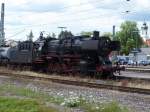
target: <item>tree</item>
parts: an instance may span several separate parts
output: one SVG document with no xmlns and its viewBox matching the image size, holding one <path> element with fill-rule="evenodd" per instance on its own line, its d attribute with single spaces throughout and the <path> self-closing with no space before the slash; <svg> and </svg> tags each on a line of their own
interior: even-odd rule
<svg viewBox="0 0 150 112">
<path fill-rule="evenodd" d="M 101 35 L 104 36 L 106 36 L 110 38 L 113 38 L 113 36 L 111 32 L 105 32 Z"/>
<path fill-rule="evenodd" d="M 30 35 L 27 35 L 28 40 L 31 41 L 32 41 L 33 37 L 34 37 L 33 34 L 32 29 L 29 34 Z"/>
<path fill-rule="evenodd" d="M 139 48 L 143 45 L 143 41 L 141 37 L 140 38 L 139 30 L 137 26 L 137 23 L 132 21 L 124 21 L 126 22 L 122 23 L 120 27 L 121 31 L 117 32 L 115 38 L 115 39 L 120 41 L 121 43 L 121 54 L 126 54 L 126 55 L 130 53 L 131 50 L 132 52 L 133 48 Z"/>
<path fill-rule="evenodd" d="M 87 32 L 83 31 L 79 34 L 84 35 L 90 36 L 93 35 L 93 32 Z"/>
<path fill-rule="evenodd" d="M 74 35 L 70 32 L 72 31 L 66 31 L 68 30 L 64 31 L 61 31 L 58 37 L 62 39 L 65 38 L 69 38 L 73 36 Z"/>
<path fill-rule="evenodd" d="M 56 34 L 54 33 L 52 33 L 52 38 L 56 38 Z"/>
</svg>

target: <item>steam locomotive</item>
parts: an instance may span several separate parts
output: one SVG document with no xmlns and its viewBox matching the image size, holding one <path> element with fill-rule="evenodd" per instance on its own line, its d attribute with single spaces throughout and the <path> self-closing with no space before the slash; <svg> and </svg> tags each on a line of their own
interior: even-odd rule
<svg viewBox="0 0 150 112">
<path fill-rule="evenodd" d="M 95 31 L 93 33 L 93 37 L 81 36 L 71 36 L 63 38 L 54 38 L 50 37 L 48 38 L 44 38 L 42 32 L 40 35 L 39 39 L 33 42 L 34 41 L 27 41 L 19 42 L 17 46 L 14 47 L 0 48 L 0 62 L 4 64 L 4 63 L 8 65 L 23 66 L 30 66 L 35 70 L 42 70 L 51 73 L 57 72 L 58 73 L 63 73 L 68 74 L 66 73 L 78 74 L 76 73 L 85 74 L 97 74 L 101 75 L 105 77 L 112 77 L 114 72 L 120 71 L 122 68 L 117 65 L 115 66 L 114 67 L 109 59 L 109 55 L 112 51 L 116 51 L 120 50 L 120 45 L 119 41 L 111 41 L 110 38 L 105 36 L 99 37 L 99 32 Z"/>
</svg>

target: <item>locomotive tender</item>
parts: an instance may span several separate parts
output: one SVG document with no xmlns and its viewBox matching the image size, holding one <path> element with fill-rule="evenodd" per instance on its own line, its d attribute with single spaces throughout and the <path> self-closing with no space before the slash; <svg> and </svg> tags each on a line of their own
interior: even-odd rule
<svg viewBox="0 0 150 112">
<path fill-rule="evenodd" d="M 112 74 L 117 71 L 120 71 L 122 68 L 117 65 L 115 66 L 114 67 L 109 59 L 109 56 L 112 51 L 116 51 L 120 50 L 120 45 L 119 41 L 111 41 L 109 37 L 104 37 L 106 36 L 99 37 L 99 32 L 95 31 L 94 30 L 93 37 L 81 36 L 73 36 L 62 38 L 61 39 L 49 37 L 50 38 L 44 38 L 42 32 L 38 40 L 33 42 L 29 41 L 19 42 L 17 46 L 8 48 L 10 49 L 4 52 L 8 52 L 9 56 L 7 56 L 7 62 L 5 61 L 8 65 L 16 65 L 31 66 L 35 70 L 42 70 L 47 71 L 51 73 L 55 72 L 60 73 L 70 73 L 75 74 L 79 73 L 86 74 L 97 74 L 102 75 L 106 77 L 110 77 L 114 75 Z M 0 55 L 3 54 L 0 50 Z M 2 63 L 3 59 L 1 59 Z"/>
</svg>

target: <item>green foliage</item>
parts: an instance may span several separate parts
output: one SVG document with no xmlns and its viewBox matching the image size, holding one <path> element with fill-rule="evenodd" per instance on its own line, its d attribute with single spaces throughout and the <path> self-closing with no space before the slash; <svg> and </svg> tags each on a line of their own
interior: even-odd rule
<svg viewBox="0 0 150 112">
<path fill-rule="evenodd" d="M 87 32 L 83 31 L 79 34 L 81 35 L 85 35 L 89 36 L 93 35 L 93 32 Z"/>
<path fill-rule="evenodd" d="M 124 54 L 129 54 L 129 53 L 132 49 L 138 47 L 136 48 L 140 48 L 143 44 L 143 41 L 141 37 L 140 38 L 139 29 L 137 27 L 137 23 L 132 21 L 124 21 L 126 22 L 122 23 L 120 29 L 121 27 L 121 31 L 117 32 L 116 35 L 115 39 L 120 41 L 121 43 L 121 53 Z"/>
<path fill-rule="evenodd" d="M 32 29 L 29 34 L 30 35 L 27 35 L 28 40 L 32 41 L 33 37 L 34 37 L 33 34 Z"/>
<path fill-rule="evenodd" d="M 55 112 L 57 111 L 51 108 L 45 107 L 41 104 L 35 100 L 31 99 L 20 99 L 16 98 L 4 97 L 0 97 L 0 112 Z"/>
<path fill-rule="evenodd" d="M 143 44 L 142 48 L 143 47 L 144 48 L 148 48 L 149 46 L 147 44 Z"/>
<path fill-rule="evenodd" d="M 124 107 L 120 106 L 119 105 L 118 103 L 114 102 L 107 104 L 104 105 L 100 108 L 101 112 L 128 112 L 128 109 Z"/>
<path fill-rule="evenodd" d="M 10 85 L 0 85 L 0 95 L 2 96 L 9 93 L 10 96 L 14 96 L 13 95 L 22 97 L 26 97 L 36 99 L 38 99 L 44 102 L 48 101 L 53 103 L 60 104 L 64 101 L 64 98 L 60 97 L 50 96 L 47 94 L 41 92 L 30 90 L 32 89 L 25 88 L 17 87 Z"/>
<path fill-rule="evenodd" d="M 69 98 L 65 98 L 61 96 L 51 96 L 43 92 L 40 92 L 35 89 L 35 91 L 33 88 L 33 90 L 25 88 L 13 86 L 11 85 L 0 85 L 0 96 L 2 96 L 9 95 L 10 97 L 0 97 L 0 112 L 55 112 L 57 111 L 52 108 L 44 107 L 45 103 L 48 102 L 56 104 L 63 106 L 70 107 L 76 107 L 81 108 L 85 110 L 85 112 L 129 112 L 127 108 L 121 106 L 117 103 L 116 102 L 108 103 L 91 103 L 86 100 L 82 97 L 75 97 L 73 93 L 72 94 Z M 14 96 L 17 98 L 10 98 L 12 97 L 10 96 Z M 63 112 L 63 110 L 61 111 Z"/>
<path fill-rule="evenodd" d="M 106 36 L 111 37 L 113 36 L 111 32 L 104 32 L 102 36 Z"/>
<path fill-rule="evenodd" d="M 87 105 L 83 107 L 88 111 L 85 112 L 129 112 L 129 110 L 125 107 L 120 106 L 119 104 L 115 102 L 110 102 L 112 103 L 107 103 L 97 104 L 93 105 L 95 104 L 91 105 L 92 104 L 88 105 L 90 104 L 85 104 Z"/>
<path fill-rule="evenodd" d="M 56 38 L 56 34 L 54 33 L 52 33 L 52 38 Z"/>
<path fill-rule="evenodd" d="M 65 38 L 69 38 L 73 36 L 73 34 L 69 31 L 65 30 L 67 31 L 61 31 L 59 35 L 57 36 L 62 39 Z"/>
</svg>

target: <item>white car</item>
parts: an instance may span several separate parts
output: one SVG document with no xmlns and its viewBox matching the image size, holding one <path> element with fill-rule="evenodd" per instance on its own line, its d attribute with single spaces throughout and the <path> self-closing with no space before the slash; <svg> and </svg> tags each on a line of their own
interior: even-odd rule
<svg viewBox="0 0 150 112">
<path fill-rule="evenodd" d="M 142 60 L 137 63 L 140 65 L 146 66 L 149 65 L 149 61 L 147 60 Z"/>
<path fill-rule="evenodd" d="M 133 60 L 129 60 L 128 63 L 128 65 L 133 65 L 134 64 Z"/>
</svg>

